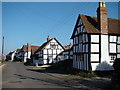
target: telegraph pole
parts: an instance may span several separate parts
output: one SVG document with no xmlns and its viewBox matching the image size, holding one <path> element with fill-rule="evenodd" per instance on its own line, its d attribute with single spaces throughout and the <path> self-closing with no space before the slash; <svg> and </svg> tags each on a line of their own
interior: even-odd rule
<svg viewBox="0 0 120 90">
<path fill-rule="evenodd" d="M 4 55 L 4 37 L 3 35 L 2 42 L 2 62 L 4 58 L 3 53 Z"/>
<path fill-rule="evenodd" d="M 28 54 L 29 44 L 27 42 L 27 57 L 28 59 Z"/>
</svg>

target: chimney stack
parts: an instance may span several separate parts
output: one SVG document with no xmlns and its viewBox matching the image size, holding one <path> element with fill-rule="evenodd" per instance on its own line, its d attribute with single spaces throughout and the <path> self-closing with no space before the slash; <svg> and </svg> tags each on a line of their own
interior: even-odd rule
<svg viewBox="0 0 120 90">
<path fill-rule="evenodd" d="M 72 47 L 72 43 L 69 44 L 70 48 Z"/>
<path fill-rule="evenodd" d="M 48 34 L 47 41 L 51 40 L 50 39 L 50 36 Z"/>
<path fill-rule="evenodd" d="M 99 2 L 99 7 L 97 9 L 97 17 L 98 25 L 98 29 L 102 32 L 100 33 L 107 34 L 108 32 L 108 10 L 107 10 L 105 2 Z"/>
</svg>

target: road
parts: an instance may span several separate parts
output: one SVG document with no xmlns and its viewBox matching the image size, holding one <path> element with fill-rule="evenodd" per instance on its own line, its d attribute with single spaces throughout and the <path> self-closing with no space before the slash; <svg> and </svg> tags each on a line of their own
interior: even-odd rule
<svg viewBox="0 0 120 90">
<path fill-rule="evenodd" d="M 44 70 L 44 68 L 37 67 L 33 66 L 26 66 L 22 63 L 18 62 L 6 62 L 3 68 L 2 73 L 2 88 L 76 88 L 89 89 L 87 90 L 94 89 L 100 89 L 105 87 L 110 84 L 110 79 L 94 78 L 90 79 L 92 78 L 82 78 L 78 76 L 74 76 L 65 74 L 58 73 L 56 72 L 52 72 Z"/>
</svg>

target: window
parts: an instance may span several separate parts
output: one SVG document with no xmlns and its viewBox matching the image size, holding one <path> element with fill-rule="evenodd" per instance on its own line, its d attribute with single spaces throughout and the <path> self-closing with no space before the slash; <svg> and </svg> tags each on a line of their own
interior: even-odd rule
<svg viewBox="0 0 120 90">
<path fill-rule="evenodd" d="M 52 44 L 51 47 L 52 49 L 56 49 L 58 47 L 54 44 Z"/>
<path fill-rule="evenodd" d="M 113 63 L 116 58 L 116 54 L 110 54 L 110 63 Z"/>
<path fill-rule="evenodd" d="M 117 50 L 116 43 L 116 36 L 109 36 L 109 52 L 112 53 L 116 53 L 116 48 Z"/>
<path fill-rule="evenodd" d="M 77 60 L 82 61 L 84 60 L 83 55 L 84 54 L 79 54 L 81 55 L 77 55 Z"/>
</svg>

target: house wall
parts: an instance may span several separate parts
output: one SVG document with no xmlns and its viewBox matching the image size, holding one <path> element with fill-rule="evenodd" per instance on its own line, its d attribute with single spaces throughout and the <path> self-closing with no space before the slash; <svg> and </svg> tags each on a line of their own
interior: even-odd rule
<svg viewBox="0 0 120 90">
<path fill-rule="evenodd" d="M 36 55 L 37 55 L 37 59 L 36 57 L 33 57 L 33 64 L 37 66 L 39 64 L 43 64 L 43 50 L 36 52 L 35 56 Z"/>
<path fill-rule="evenodd" d="M 16 57 L 17 59 L 21 59 L 22 61 L 22 56 L 23 56 L 21 52 L 20 53 L 16 53 Z"/>
<path fill-rule="evenodd" d="M 31 59 L 31 52 L 25 52 L 24 55 L 24 62 L 27 62 L 27 59 Z"/>
<path fill-rule="evenodd" d="M 70 52 L 69 51 L 65 51 L 64 53 L 63 51 L 64 60 L 69 59 L 70 53 L 69 55 Z"/>
<path fill-rule="evenodd" d="M 112 68 L 113 63 L 116 58 L 120 58 L 120 36 L 115 35 L 101 34 L 87 34 L 83 24 L 82 23 L 81 19 L 79 19 L 79 22 L 78 20 L 76 27 L 75 25 L 75 30 L 73 40 L 73 67 L 79 69 L 84 70 L 88 71 L 86 70 L 92 69 L 93 71 L 97 71 L 97 70 L 101 71 L 108 70 L 113 70 L 113 66 Z"/>
<path fill-rule="evenodd" d="M 120 36 L 118 36 L 117 41 L 117 58 L 120 58 Z"/>
<path fill-rule="evenodd" d="M 38 51 L 36 54 L 38 54 L 38 59 L 36 60 L 34 59 L 33 61 L 35 65 L 35 63 L 44 64 L 48 64 L 55 63 L 62 59 L 62 57 L 61 56 L 57 56 L 63 51 L 65 50 L 58 44 L 60 43 L 57 43 L 57 41 L 53 39 L 54 40 L 52 40 L 45 46 L 43 50 Z M 58 58 L 59 58 L 59 59 L 58 60 Z"/>
<path fill-rule="evenodd" d="M 88 59 L 89 56 L 88 51 L 89 53 L 88 48 L 89 47 L 88 43 L 89 45 L 88 40 L 88 34 L 87 34 L 83 24 L 82 23 L 81 19 L 80 19 L 77 26 L 76 25 L 76 30 L 73 40 L 73 67 L 79 69 L 84 70 L 88 70 L 88 61 L 89 57 Z"/>
<path fill-rule="evenodd" d="M 50 41 L 48 45 L 47 45 L 43 51 L 43 64 L 47 64 L 56 63 L 57 61 L 57 55 L 63 51 L 63 48 L 56 42 L 57 41 L 53 39 L 53 40 Z M 55 45 L 55 46 L 54 47 L 54 45 Z"/>
<path fill-rule="evenodd" d="M 99 63 L 95 62 L 97 63 L 91 63 L 92 69 L 93 71 L 97 70 L 102 71 L 114 70 L 112 65 L 113 65 L 114 60 L 117 58 L 119 58 L 119 49 L 118 51 L 119 43 L 119 39 L 118 38 L 120 37 L 113 35 L 100 35 L 100 43 L 101 41 L 100 45 L 100 49 L 99 47 L 100 51 L 100 55 L 99 53 L 100 57 L 99 59 L 100 59 Z M 98 58 L 96 55 L 96 60 Z M 95 59 L 94 56 L 93 58 Z M 92 57 L 91 60 L 92 62 Z"/>
<path fill-rule="evenodd" d="M 14 59 L 14 58 L 16 51 L 14 51 L 11 56 L 11 61 L 15 60 Z"/>
<path fill-rule="evenodd" d="M 112 67 L 109 62 L 110 61 L 109 54 L 109 40 L 108 35 L 100 35 L 99 40 L 100 38 L 99 42 L 96 47 L 96 52 L 98 52 L 98 55 L 97 53 L 95 59 L 94 57 L 90 59 L 92 60 L 90 61 L 97 59 L 98 61 L 94 63 L 91 63 L 92 69 L 94 71 L 99 70 L 100 71 L 107 70 L 111 70 L 112 68 Z M 100 54 L 100 59 L 99 57 Z M 112 47 L 111 49 L 113 49 Z"/>
</svg>

